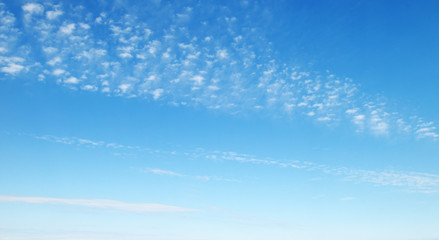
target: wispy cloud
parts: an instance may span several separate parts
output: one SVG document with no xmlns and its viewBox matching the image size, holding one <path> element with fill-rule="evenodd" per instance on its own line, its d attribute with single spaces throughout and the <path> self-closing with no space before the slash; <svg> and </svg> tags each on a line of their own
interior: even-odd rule
<svg viewBox="0 0 439 240">
<path fill-rule="evenodd" d="M 230 182 L 238 183 L 242 181 L 240 181 L 235 179 L 231 179 L 213 176 L 201 175 L 194 176 L 177 173 L 173 171 L 166 170 L 155 168 L 149 168 L 143 171 L 146 173 L 150 173 L 159 175 L 172 176 L 190 178 L 198 180 L 208 182 L 206 181 L 211 181 Z"/>
<path fill-rule="evenodd" d="M 164 154 L 167 156 L 176 154 L 176 151 L 166 151 L 137 146 L 126 145 L 112 142 L 113 143 L 109 143 L 104 141 L 99 141 L 82 138 L 74 137 L 59 137 L 51 135 L 29 135 L 36 139 L 57 143 L 69 145 L 80 146 L 90 148 L 94 148 L 98 147 L 102 148 L 106 148 L 114 150 L 121 150 L 132 151 L 140 153 L 140 152 L 152 154 Z M 145 169 L 141 169 L 142 172 L 160 175 L 191 178 L 203 181 L 212 181 L 235 182 L 242 182 L 235 179 L 230 179 L 221 177 L 213 176 L 201 175 L 193 176 L 185 174 L 178 173 L 170 170 L 166 170 L 157 168 L 147 168 Z M 132 153 L 116 153 L 113 155 L 120 156 L 136 156 Z M 182 153 L 187 156 L 192 154 L 190 153 Z"/>
<path fill-rule="evenodd" d="M 416 128 L 415 132 L 417 136 L 417 137 L 421 138 L 432 137 L 436 139 L 439 138 L 439 134 L 436 131 L 436 126 L 434 126 L 434 122 L 424 122 L 421 120 L 420 119 L 417 125 L 416 124 Z"/>
<path fill-rule="evenodd" d="M 152 149 L 137 146 L 125 145 L 112 142 L 99 141 L 81 138 L 75 137 L 61 137 L 50 135 L 29 135 L 36 139 L 43 140 L 51 142 L 60 143 L 70 145 L 72 145 L 90 147 L 101 147 L 113 149 L 117 150 L 118 149 L 134 150 L 141 151 L 149 151 Z"/>
<path fill-rule="evenodd" d="M 348 181 L 353 181 L 374 184 L 378 186 L 387 186 L 404 187 L 411 191 L 427 193 L 439 191 L 439 175 L 426 173 L 414 172 L 394 171 L 384 170 L 380 171 L 359 169 L 331 166 L 305 161 L 282 161 L 270 159 L 259 158 L 246 154 L 241 154 L 233 152 L 225 152 L 215 151 L 217 152 L 206 153 L 205 157 L 208 158 L 220 159 L 257 164 L 269 165 L 314 171 L 332 175 L 339 176 Z"/>
<path fill-rule="evenodd" d="M 184 175 L 171 171 L 165 170 L 155 168 L 153 169 L 146 169 L 145 172 L 150 173 L 161 175 L 165 175 L 174 176 L 183 177 Z"/>
<path fill-rule="evenodd" d="M 348 181 L 353 181 L 373 184 L 379 186 L 385 186 L 404 187 L 411 191 L 422 192 L 426 193 L 439 191 L 439 175 L 426 173 L 383 170 L 379 171 L 340 167 L 314 163 L 309 161 L 289 160 L 279 160 L 272 158 L 262 158 L 247 154 L 223 151 L 207 151 L 202 149 L 198 149 L 194 151 L 180 152 L 173 151 L 155 150 L 145 147 L 131 146 L 114 143 L 109 144 L 102 141 L 95 141 L 82 138 L 73 137 L 69 138 L 65 137 L 62 138 L 48 135 L 34 137 L 35 138 L 64 144 L 91 147 L 100 146 L 115 149 L 120 148 L 153 154 L 162 154 L 174 157 L 179 154 L 185 157 L 189 157 L 195 159 L 202 159 L 216 161 L 220 160 L 271 166 L 275 166 L 285 168 L 301 169 L 309 171 L 314 171 L 336 176 L 339 176 Z M 238 180 L 205 175 L 192 176 L 179 173 L 173 171 L 154 168 L 149 168 L 141 171 L 149 173 L 163 175 L 183 177 L 189 177 L 205 181 L 213 180 L 216 181 L 241 182 Z"/>
<path fill-rule="evenodd" d="M 192 209 L 174 206 L 160 204 L 144 203 L 131 203 L 119 201 L 103 199 L 79 199 L 57 198 L 40 197 L 26 196 L 16 196 L 0 195 L 0 202 L 22 203 L 39 204 L 58 204 L 67 205 L 82 206 L 87 207 L 108 209 L 121 211 L 134 212 L 188 212 L 197 211 L 194 209 Z"/>
<path fill-rule="evenodd" d="M 334 168 L 330 170 L 330 173 L 343 176 L 348 180 L 360 182 L 371 183 L 380 186 L 390 186 L 405 187 L 409 189 L 407 190 L 426 193 L 437 192 L 439 191 L 439 175 L 426 173 L 414 172 L 392 171 L 385 170 L 381 171 L 365 170 L 352 169 L 340 168 Z"/>
<path fill-rule="evenodd" d="M 240 183 L 241 181 L 234 179 L 230 179 L 218 177 L 212 176 L 195 176 L 196 179 L 204 181 L 220 181 L 227 182 Z"/>
</svg>

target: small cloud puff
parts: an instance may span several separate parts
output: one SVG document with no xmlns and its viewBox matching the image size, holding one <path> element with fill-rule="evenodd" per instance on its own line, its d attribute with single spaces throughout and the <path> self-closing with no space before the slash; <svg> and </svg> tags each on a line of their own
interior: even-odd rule
<svg viewBox="0 0 439 240">
<path fill-rule="evenodd" d="M 120 84 L 118 87 L 119 90 L 123 93 L 127 93 L 130 88 L 131 88 L 131 84 L 125 83 L 124 84 Z"/>
<path fill-rule="evenodd" d="M 193 83 L 196 85 L 202 85 L 204 80 L 204 77 L 200 75 L 195 75 L 197 76 L 194 76 L 190 79 L 195 82 Z"/>
<path fill-rule="evenodd" d="M 41 4 L 35 3 L 28 3 L 22 7 L 23 11 L 30 14 L 42 14 L 44 10 L 44 8 Z"/>
<path fill-rule="evenodd" d="M 64 81 L 64 83 L 69 84 L 77 84 L 81 81 L 75 77 L 70 77 Z"/>
<path fill-rule="evenodd" d="M 59 76 L 65 73 L 66 71 L 63 69 L 55 69 L 52 73 L 53 75 L 58 76 Z"/>
<path fill-rule="evenodd" d="M 12 74 L 16 74 L 20 72 L 25 69 L 25 67 L 21 65 L 13 63 L 10 63 L 6 66 L 1 68 L 1 71 L 5 73 Z"/>
<path fill-rule="evenodd" d="M 94 92 L 98 90 L 98 87 L 96 86 L 87 84 L 87 85 L 82 86 L 81 89 L 84 90 Z"/>
<path fill-rule="evenodd" d="M 73 23 L 69 24 L 68 24 L 60 27 L 60 32 L 66 35 L 69 35 L 73 33 L 71 32 L 73 32 L 75 28 L 75 24 Z"/>
<path fill-rule="evenodd" d="M 153 95 L 153 99 L 156 100 L 161 97 L 164 91 L 163 89 L 155 89 L 151 94 Z"/>
<path fill-rule="evenodd" d="M 53 66 L 58 64 L 62 62 L 61 58 L 60 57 L 56 57 L 47 62 L 47 64 Z"/>
<path fill-rule="evenodd" d="M 220 59 L 224 59 L 228 57 L 228 53 L 227 50 L 223 49 L 222 50 L 218 50 L 217 53 L 217 55 Z"/>
<path fill-rule="evenodd" d="M 47 11 L 46 14 L 47 19 L 52 20 L 56 19 L 57 18 L 63 14 L 63 11 L 59 10 L 55 10 L 51 11 Z"/>
</svg>

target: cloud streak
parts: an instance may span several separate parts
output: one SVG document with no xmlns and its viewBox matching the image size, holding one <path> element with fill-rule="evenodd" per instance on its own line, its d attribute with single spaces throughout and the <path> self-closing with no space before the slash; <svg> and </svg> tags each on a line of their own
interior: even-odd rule
<svg viewBox="0 0 439 240">
<path fill-rule="evenodd" d="M 348 181 L 352 181 L 373 184 L 379 186 L 385 186 L 404 187 L 412 191 L 425 193 L 438 192 L 439 190 L 439 175 L 426 173 L 414 172 L 394 171 L 384 170 L 380 171 L 357 169 L 341 167 L 336 167 L 305 161 L 281 161 L 270 159 L 257 158 L 247 154 L 241 154 L 233 152 L 225 152 L 215 151 L 217 152 L 206 153 L 206 158 L 229 160 L 247 163 L 268 165 L 313 171 L 319 172 L 332 175 L 339 176 Z"/>
<path fill-rule="evenodd" d="M 25 196 L 16 196 L 0 195 L 0 202 L 20 203 L 41 204 L 53 204 L 70 205 L 87 207 L 96 208 L 100 208 L 121 211 L 127 212 L 150 213 L 171 213 L 188 212 L 197 211 L 194 209 L 192 209 L 174 206 L 160 204 L 144 203 L 131 203 L 119 201 L 103 199 L 78 199 L 56 198 L 41 197 Z"/>
<path fill-rule="evenodd" d="M 143 171 L 146 173 L 150 173 L 154 174 L 167 176 L 184 177 L 192 178 L 198 180 L 207 182 L 208 181 L 215 181 L 230 182 L 239 183 L 240 181 L 233 179 L 221 178 L 223 177 L 210 176 L 202 175 L 204 176 L 198 175 L 200 176 L 193 176 L 185 175 L 172 171 L 155 168 L 150 168 Z"/>
<path fill-rule="evenodd" d="M 152 154 L 162 154 L 174 157 L 178 155 L 195 159 L 215 161 L 221 160 L 238 162 L 248 164 L 275 166 L 285 168 L 291 168 L 299 170 L 313 171 L 341 177 L 345 180 L 373 184 L 379 186 L 390 186 L 407 188 L 411 191 L 428 193 L 439 191 L 439 175 L 426 173 L 416 172 L 392 171 L 386 170 L 378 171 L 330 166 L 306 161 L 292 160 L 294 161 L 278 160 L 271 158 L 262 158 L 247 154 L 223 151 L 208 151 L 201 149 L 194 151 L 181 152 L 157 150 L 135 146 L 131 146 L 114 143 L 109 144 L 102 141 L 96 141 L 73 137 L 72 138 L 62 137 L 64 138 L 48 135 L 34 137 L 37 139 L 70 145 L 90 147 L 100 146 L 115 149 L 121 149 L 130 150 Z M 188 176 L 172 171 L 155 168 L 151 168 L 142 171 L 149 173 L 163 175 L 183 177 Z M 196 179 L 206 181 L 212 180 L 219 181 L 240 182 L 236 180 L 210 176 L 195 176 Z"/>
<path fill-rule="evenodd" d="M 185 176 L 183 175 L 172 171 L 164 170 L 155 168 L 153 169 L 149 169 L 145 170 L 145 172 L 150 173 L 161 175 L 176 176 L 181 177 Z"/>
</svg>

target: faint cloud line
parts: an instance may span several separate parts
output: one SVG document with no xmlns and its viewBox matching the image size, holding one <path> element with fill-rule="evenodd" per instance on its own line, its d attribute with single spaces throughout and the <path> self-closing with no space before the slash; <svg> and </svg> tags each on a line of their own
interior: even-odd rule
<svg viewBox="0 0 439 240">
<path fill-rule="evenodd" d="M 156 168 L 149 168 L 145 170 L 142 172 L 149 173 L 160 175 L 174 176 L 179 177 L 183 177 L 192 178 L 197 180 L 206 181 L 214 181 L 233 182 L 237 183 L 241 182 L 241 181 L 233 179 L 229 179 L 220 177 L 212 176 L 200 175 L 194 176 L 186 175 L 174 172 L 174 171 L 165 170 Z"/>
<path fill-rule="evenodd" d="M 165 170 L 154 168 L 152 169 L 146 169 L 145 172 L 150 173 L 161 175 L 176 176 L 181 177 L 186 176 L 172 171 Z"/>
<path fill-rule="evenodd" d="M 147 212 L 192 212 L 197 210 L 192 209 L 174 206 L 160 204 L 144 203 L 131 203 L 119 201 L 103 199 L 79 199 L 57 198 L 40 197 L 26 196 L 16 196 L 0 195 L 0 202 L 24 203 L 39 204 L 58 204 L 80 206 L 96 208 L 110 209 L 114 210 L 130 212 L 140 212 L 138 213 Z"/>
<path fill-rule="evenodd" d="M 232 161 L 251 164 L 274 166 L 285 168 L 290 168 L 321 172 L 327 174 L 340 176 L 349 181 L 354 181 L 373 184 L 381 186 L 385 186 L 406 187 L 412 191 L 427 193 L 439 191 L 439 175 L 426 173 L 395 171 L 380 171 L 356 169 L 341 167 L 333 167 L 322 164 L 317 164 L 312 162 L 295 160 L 291 161 L 282 160 L 278 160 L 270 158 L 260 158 L 247 154 L 224 151 L 207 151 L 200 148 L 193 151 L 189 151 L 178 153 L 175 151 L 167 151 L 155 150 L 148 148 L 136 147 L 114 143 L 108 144 L 102 141 L 94 141 L 82 138 L 72 137 L 58 137 L 50 135 L 36 136 L 30 135 L 37 139 L 70 145 L 74 145 L 90 147 L 101 146 L 109 148 L 123 148 L 132 150 L 145 152 L 146 149 L 149 154 L 167 154 L 173 156 L 179 154 L 183 156 L 198 159 L 205 159 L 215 161 L 219 160 Z M 156 174 L 183 177 L 193 177 L 203 181 L 213 180 L 220 181 L 239 182 L 238 180 L 221 178 L 212 176 L 190 176 L 163 169 L 152 168 L 141 171 Z"/>
</svg>

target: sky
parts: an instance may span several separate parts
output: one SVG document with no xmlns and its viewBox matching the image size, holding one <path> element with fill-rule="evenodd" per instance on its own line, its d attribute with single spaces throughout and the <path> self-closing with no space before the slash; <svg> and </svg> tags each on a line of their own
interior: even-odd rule
<svg viewBox="0 0 439 240">
<path fill-rule="evenodd" d="M 220 240 L 294 239 L 365 240 L 439 240 L 439 132 L 438 128 L 439 50 L 438 1 L 171 1 L 159 0 L 137 1 L 45 1 L 1 0 L 0 6 L 0 240 L 126 240 Z"/>
</svg>

